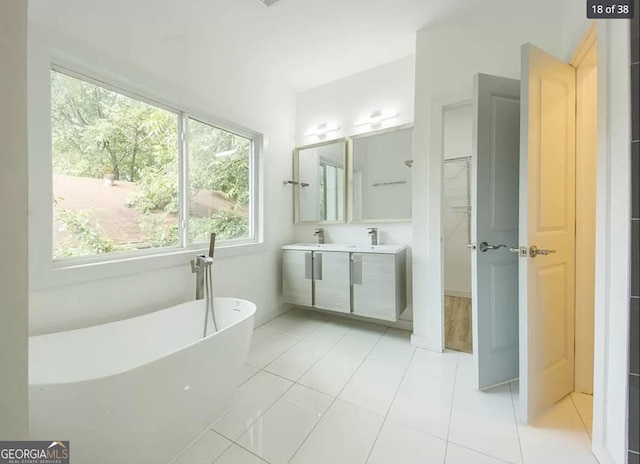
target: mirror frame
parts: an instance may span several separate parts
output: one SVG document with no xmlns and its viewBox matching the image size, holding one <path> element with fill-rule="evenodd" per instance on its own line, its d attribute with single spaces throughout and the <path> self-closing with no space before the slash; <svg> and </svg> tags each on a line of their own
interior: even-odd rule
<svg viewBox="0 0 640 464">
<path fill-rule="evenodd" d="M 297 147 L 293 151 L 293 181 L 296 183 L 293 185 L 294 199 L 293 203 L 294 215 L 294 224 L 346 224 L 348 215 L 348 193 L 349 163 L 347 151 L 348 147 L 348 138 L 339 138 Z M 344 218 L 340 221 L 326 221 L 322 220 L 312 221 L 301 221 L 299 209 L 300 203 L 299 167 L 300 163 L 299 157 L 302 150 L 310 149 L 324 146 L 342 144 L 342 152 L 344 163 L 344 187 L 343 204 Z"/>
<path fill-rule="evenodd" d="M 365 219 L 357 220 L 353 218 L 354 208 L 353 204 L 354 192 L 353 180 L 354 176 L 353 169 L 355 156 L 353 142 L 355 140 L 386 134 L 401 130 L 414 129 L 414 122 L 372 131 L 348 137 L 348 175 L 347 188 L 348 206 L 347 215 L 349 224 L 404 223 L 412 223 L 412 217 L 406 218 L 374 219 Z M 412 141 L 412 152 L 413 150 L 413 139 Z"/>
</svg>

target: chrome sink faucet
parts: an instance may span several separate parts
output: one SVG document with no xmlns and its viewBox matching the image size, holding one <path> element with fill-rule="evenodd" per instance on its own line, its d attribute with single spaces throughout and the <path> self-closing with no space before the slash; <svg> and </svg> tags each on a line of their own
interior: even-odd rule
<svg viewBox="0 0 640 464">
<path fill-rule="evenodd" d="M 318 237 L 318 244 L 324 244 L 325 242 L 324 229 L 320 228 L 317 228 L 314 233 L 315 234 L 313 235 Z"/>
<path fill-rule="evenodd" d="M 378 244 L 378 232 L 377 228 L 374 227 L 366 229 L 368 230 L 368 234 L 370 237 L 370 242 L 371 246 L 374 246 Z"/>
</svg>

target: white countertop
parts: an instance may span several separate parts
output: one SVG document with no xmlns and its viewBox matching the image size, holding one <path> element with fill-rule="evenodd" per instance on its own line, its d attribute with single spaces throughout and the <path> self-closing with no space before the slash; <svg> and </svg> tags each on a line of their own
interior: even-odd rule
<svg viewBox="0 0 640 464">
<path fill-rule="evenodd" d="M 283 250 L 319 251 L 347 252 L 360 253 L 375 253 L 396 254 L 403 251 L 408 247 L 405 245 L 375 245 L 353 244 L 343 244 L 331 243 L 327 244 L 307 243 L 299 243 L 288 245 L 282 247 Z"/>
</svg>

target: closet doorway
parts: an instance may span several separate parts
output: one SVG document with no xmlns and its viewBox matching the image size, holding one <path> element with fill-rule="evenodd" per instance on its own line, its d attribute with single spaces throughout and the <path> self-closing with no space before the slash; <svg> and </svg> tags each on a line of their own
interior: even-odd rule
<svg viewBox="0 0 640 464">
<path fill-rule="evenodd" d="M 445 320 L 444 335 L 446 349 L 472 353 L 472 309 L 471 286 L 471 252 L 468 246 L 471 242 L 471 192 L 470 188 L 471 168 L 473 109 L 471 101 L 443 107 L 443 146 L 442 242 L 444 281 L 444 310 Z"/>
</svg>

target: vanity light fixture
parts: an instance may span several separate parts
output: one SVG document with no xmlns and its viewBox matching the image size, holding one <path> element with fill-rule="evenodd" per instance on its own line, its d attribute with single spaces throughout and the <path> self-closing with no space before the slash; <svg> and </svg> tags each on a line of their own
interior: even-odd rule
<svg viewBox="0 0 640 464">
<path fill-rule="evenodd" d="M 305 133 L 305 136 L 310 137 L 316 136 L 317 138 L 322 139 L 326 138 L 328 133 L 333 132 L 339 131 L 340 127 L 336 124 L 325 123 L 320 125 L 315 129 L 311 130 Z"/>
<path fill-rule="evenodd" d="M 383 123 L 385 121 L 397 118 L 399 116 L 398 112 L 387 111 L 383 112 L 378 110 L 371 113 L 367 118 L 362 120 L 355 123 L 356 127 L 359 127 L 368 125 L 372 128 L 379 128 Z"/>
</svg>

